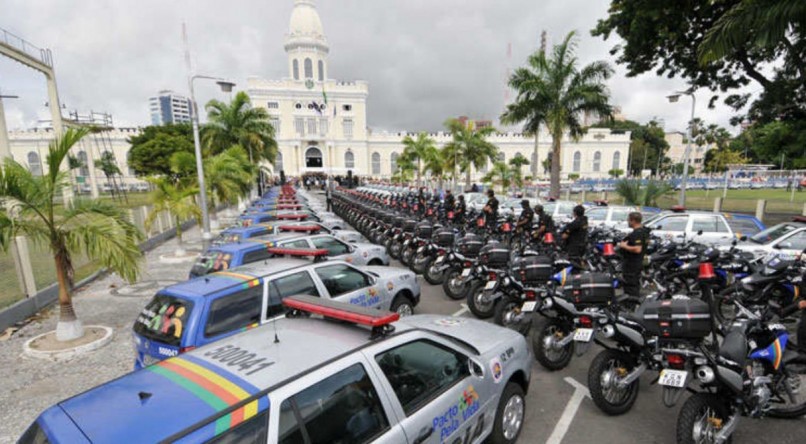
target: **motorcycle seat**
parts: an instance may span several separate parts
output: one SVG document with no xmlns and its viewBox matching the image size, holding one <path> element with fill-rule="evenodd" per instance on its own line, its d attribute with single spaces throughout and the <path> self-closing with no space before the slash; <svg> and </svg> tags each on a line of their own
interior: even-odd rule
<svg viewBox="0 0 806 444">
<path fill-rule="evenodd" d="M 724 358 L 736 362 L 739 366 L 743 366 L 745 362 L 747 353 L 747 342 L 746 337 L 743 332 L 736 330 L 731 330 L 725 337 L 722 344 L 719 349 L 719 355 Z"/>
</svg>

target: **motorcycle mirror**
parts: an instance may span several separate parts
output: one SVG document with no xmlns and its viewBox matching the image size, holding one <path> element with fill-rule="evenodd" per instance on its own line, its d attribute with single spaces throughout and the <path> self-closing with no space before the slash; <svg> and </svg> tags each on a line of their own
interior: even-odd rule
<svg viewBox="0 0 806 444">
<path fill-rule="evenodd" d="M 701 235 L 703 234 L 703 230 L 699 230 L 697 233 L 697 235 Z"/>
<path fill-rule="evenodd" d="M 745 242 L 743 241 L 747 241 L 748 237 L 746 235 L 742 235 L 739 239 L 739 240 Z"/>
</svg>

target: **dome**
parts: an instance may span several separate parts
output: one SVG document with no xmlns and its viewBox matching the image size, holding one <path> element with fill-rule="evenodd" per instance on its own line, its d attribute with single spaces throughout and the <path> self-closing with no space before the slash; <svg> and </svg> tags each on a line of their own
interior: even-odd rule
<svg viewBox="0 0 806 444">
<path fill-rule="evenodd" d="M 287 44 L 300 43 L 317 43 L 326 47 L 326 41 L 321 20 L 317 11 L 313 0 L 295 0 L 294 8 L 290 18 L 289 29 L 287 40 Z"/>
</svg>

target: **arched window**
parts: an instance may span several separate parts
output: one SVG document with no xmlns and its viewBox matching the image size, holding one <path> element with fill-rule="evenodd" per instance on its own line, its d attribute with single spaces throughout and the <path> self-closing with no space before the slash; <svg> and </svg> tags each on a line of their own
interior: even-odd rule
<svg viewBox="0 0 806 444">
<path fill-rule="evenodd" d="M 278 151 L 275 159 L 274 166 L 275 173 L 280 173 L 278 172 L 283 171 L 283 157 L 282 153 Z"/>
<path fill-rule="evenodd" d="M 320 81 L 324 81 L 324 75 L 325 77 L 324 68 L 324 64 L 322 60 L 319 60 L 318 63 L 318 80 Z"/>
<path fill-rule="evenodd" d="M 390 157 L 391 173 L 393 174 L 397 172 L 397 165 L 398 153 L 393 152 Z"/>
<path fill-rule="evenodd" d="M 380 174 L 381 166 L 381 161 L 380 154 L 376 152 L 374 152 L 371 157 L 371 170 L 373 175 L 378 175 Z"/>
<path fill-rule="evenodd" d="M 77 156 L 78 161 L 82 164 L 79 169 L 79 175 L 85 177 L 89 177 L 88 158 L 86 151 L 80 151 Z"/>
<path fill-rule="evenodd" d="M 351 151 L 347 151 L 344 156 L 345 169 L 346 168 L 351 169 L 355 168 L 355 162 L 354 155 Z"/>
<path fill-rule="evenodd" d="M 616 150 L 613 155 L 612 165 L 612 169 L 620 169 L 620 152 Z"/>
<path fill-rule="evenodd" d="M 600 151 L 596 151 L 594 155 L 593 166 L 593 172 L 599 172 L 601 167 L 601 158 L 602 156 Z"/>
<path fill-rule="evenodd" d="M 313 77 L 313 66 L 312 62 L 310 58 L 306 58 L 304 62 L 304 70 L 305 78 L 308 79 L 312 79 Z"/>
<path fill-rule="evenodd" d="M 42 166 L 39 155 L 35 152 L 29 152 L 27 156 L 27 160 L 30 172 L 35 176 L 42 176 Z"/>
<path fill-rule="evenodd" d="M 292 63 L 293 65 L 293 74 L 294 80 L 299 80 L 299 64 L 297 59 L 294 59 Z"/>
<path fill-rule="evenodd" d="M 321 150 L 316 147 L 312 146 L 307 149 L 305 154 L 306 166 L 308 168 L 323 168 L 323 159 Z"/>
<path fill-rule="evenodd" d="M 573 160 L 573 172 L 580 172 L 581 164 L 581 153 L 578 151 L 574 153 Z"/>
</svg>

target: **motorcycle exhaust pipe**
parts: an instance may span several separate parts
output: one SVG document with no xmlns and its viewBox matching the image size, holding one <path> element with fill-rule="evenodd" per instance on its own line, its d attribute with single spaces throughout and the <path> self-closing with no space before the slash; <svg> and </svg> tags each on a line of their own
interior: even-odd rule
<svg viewBox="0 0 806 444">
<path fill-rule="evenodd" d="M 623 378 L 618 381 L 619 386 L 623 389 L 639 378 L 642 374 L 646 371 L 647 367 L 645 363 L 641 363 L 639 366 L 634 369 Z"/>
<path fill-rule="evenodd" d="M 613 326 L 611 325 L 605 325 L 601 330 L 602 335 L 606 338 L 612 338 L 615 334 L 615 330 Z"/>
<path fill-rule="evenodd" d="M 713 382 L 715 378 L 715 374 L 711 368 L 706 366 L 700 366 L 696 371 L 696 375 L 698 379 L 701 383 L 707 384 Z"/>
</svg>

